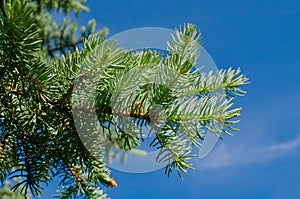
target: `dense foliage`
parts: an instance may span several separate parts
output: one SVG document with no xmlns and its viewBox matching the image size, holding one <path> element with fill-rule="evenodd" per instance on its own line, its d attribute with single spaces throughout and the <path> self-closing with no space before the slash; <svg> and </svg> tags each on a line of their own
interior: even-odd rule
<svg viewBox="0 0 300 199">
<path fill-rule="evenodd" d="M 87 28 L 81 27 L 81 38 L 76 37 L 77 25 L 66 18 L 62 24 L 57 25 L 49 13 L 62 12 L 67 16 L 71 13 L 78 14 L 89 9 L 83 5 L 85 0 L 67 0 L 63 1 L 53 0 L 3 0 L 1 6 L 0 21 L 0 175 L 1 182 L 8 178 L 19 179 L 11 188 L 24 194 L 31 193 L 34 197 L 42 194 L 43 186 L 49 184 L 54 176 L 60 176 L 63 188 L 57 197 L 64 198 L 106 198 L 100 186 L 114 187 L 116 184 L 104 162 L 104 150 L 112 148 L 129 151 L 139 146 L 145 136 L 139 127 L 144 126 L 154 129 L 154 139 L 150 145 L 160 150 L 157 160 L 165 163 L 168 176 L 174 169 L 180 176 L 193 166 L 189 163 L 193 146 L 201 147 L 205 128 L 220 138 L 221 131 L 230 134 L 230 130 L 236 130 L 232 125 L 238 122 L 235 118 L 239 116 L 241 108 L 232 108 L 233 99 L 246 93 L 239 86 L 246 84 L 248 79 L 237 70 L 231 69 L 207 73 L 193 69 L 199 56 L 201 35 L 194 25 L 189 24 L 177 29 L 172 41 L 168 46 L 166 55 L 147 49 L 141 52 L 136 52 L 119 48 L 116 42 L 105 38 L 108 30 L 104 29 L 94 34 L 95 22 L 91 19 Z M 97 141 L 91 140 L 98 155 L 87 149 L 79 132 L 80 128 L 86 129 L 91 135 L 99 137 Z M 96 112 L 97 122 L 89 121 L 90 107 Z M 90 93 L 86 90 L 95 90 Z"/>
</svg>

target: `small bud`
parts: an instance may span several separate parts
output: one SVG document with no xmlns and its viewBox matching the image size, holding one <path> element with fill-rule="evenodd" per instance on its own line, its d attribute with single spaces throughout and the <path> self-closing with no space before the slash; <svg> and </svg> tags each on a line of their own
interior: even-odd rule
<svg viewBox="0 0 300 199">
<path fill-rule="evenodd" d="M 108 184 L 108 187 L 111 188 L 117 186 L 117 184 L 115 180 L 113 179 L 115 178 L 110 178 L 110 180 Z"/>
</svg>

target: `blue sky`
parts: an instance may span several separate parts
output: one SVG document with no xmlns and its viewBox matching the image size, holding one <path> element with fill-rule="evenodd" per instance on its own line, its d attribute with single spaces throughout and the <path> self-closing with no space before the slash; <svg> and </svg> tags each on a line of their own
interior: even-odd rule
<svg viewBox="0 0 300 199">
<path fill-rule="evenodd" d="M 201 30 L 203 38 L 203 45 L 219 68 L 240 67 L 245 74 L 250 78 L 251 84 L 244 87 L 248 93 L 245 97 L 236 99 L 237 105 L 243 107 L 241 121 L 237 126 L 242 129 L 232 137 L 225 136 L 223 141 L 218 143 L 212 152 L 204 160 L 196 160 L 194 164 L 196 170 L 192 171 L 181 180 L 175 174 L 170 178 L 164 175 L 164 170 L 142 174 L 132 174 L 120 172 L 113 169 L 112 173 L 119 185 L 115 188 L 105 190 L 112 199 L 155 199 L 159 198 L 176 199 L 244 198 L 253 198 L 276 199 L 287 198 L 291 199 L 298 198 L 300 194 L 300 131 L 299 127 L 300 117 L 300 55 L 300 5 L 298 0 L 215 0 L 205 1 L 197 0 L 173 1 L 169 0 L 121 1 L 114 0 L 104 1 L 95 1 L 89 0 L 86 5 L 90 7 L 90 12 L 81 15 L 77 22 L 84 24 L 91 18 L 96 18 L 98 29 L 108 26 L 111 35 L 133 28 L 146 27 L 160 27 L 173 29 L 188 22 L 194 23 Z M 56 190 L 55 184 L 46 189 L 47 197 Z"/>
</svg>

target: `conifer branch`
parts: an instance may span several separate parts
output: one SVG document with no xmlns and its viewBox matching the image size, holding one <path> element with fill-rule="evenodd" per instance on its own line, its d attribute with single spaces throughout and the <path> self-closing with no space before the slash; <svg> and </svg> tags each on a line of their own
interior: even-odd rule
<svg viewBox="0 0 300 199">
<path fill-rule="evenodd" d="M 110 188 L 118 185 L 105 165 L 103 151 L 112 148 L 130 151 L 139 146 L 144 136 L 143 127 L 148 127 L 154 130 L 152 146 L 160 150 L 157 161 L 165 164 L 165 172 L 168 176 L 175 170 L 181 178 L 192 166 L 189 159 L 193 156 L 192 146 L 200 147 L 204 136 L 203 131 L 207 130 L 220 138 L 222 132 L 231 135 L 231 131 L 238 130 L 233 126 L 238 122 L 237 118 L 240 114 L 242 108 L 234 108 L 233 103 L 237 96 L 242 96 L 246 93 L 241 87 L 248 83 L 248 78 L 238 69 L 229 69 L 206 73 L 199 70 L 193 71 L 199 56 L 201 35 L 194 24 L 186 24 L 175 31 L 175 35 L 171 36 L 172 42 L 167 44 L 167 56 L 147 49 L 140 52 L 134 52 L 119 48 L 117 42 L 105 38 L 107 31 L 92 36 L 95 24 L 92 20 L 88 26 L 88 30 L 82 30 L 82 39 L 75 39 L 76 25 L 66 20 L 58 26 L 51 17 L 48 10 L 61 9 L 66 13 L 73 12 L 77 13 L 86 9 L 81 1 L 31 1 L 31 5 L 23 1 L 16 0 L 11 9 L 0 6 L 0 114 L 0 159 L 4 164 L 0 164 L 1 182 L 7 174 L 11 178 L 21 177 L 23 181 L 15 184 L 14 188 L 22 187 L 24 192 L 30 191 L 34 195 L 38 196 L 42 190 L 41 183 L 49 183 L 55 175 L 63 176 L 61 184 L 68 186 L 58 196 L 62 198 L 77 197 L 77 194 L 91 198 L 103 198 L 107 196 L 98 188 L 102 185 Z M 93 135 L 101 134 L 100 139 L 92 140 L 92 144 L 98 151 L 99 157 L 94 157 L 92 151 L 87 149 L 73 112 L 79 112 L 79 121 L 83 121 L 82 127 Z M 90 113 L 96 113 L 94 122 L 84 117 Z M 101 130 L 94 126 L 93 122 L 101 126 Z M 82 50 L 75 47 L 82 43 Z M 59 51 L 63 54 L 55 55 Z"/>
</svg>

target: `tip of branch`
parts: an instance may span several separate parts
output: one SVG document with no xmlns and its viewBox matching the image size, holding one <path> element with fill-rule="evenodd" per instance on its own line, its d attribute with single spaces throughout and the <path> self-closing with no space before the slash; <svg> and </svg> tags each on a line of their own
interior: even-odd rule
<svg viewBox="0 0 300 199">
<path fill-rule="evenodd" d="M 117 186 L 117 184 L 115 180 L 113 179 L 115 178 L 110 178 L 110 180 L 108 184 L 109 189 L 110 188 L 114 188 L 113 187 Z"/>
</svg>

